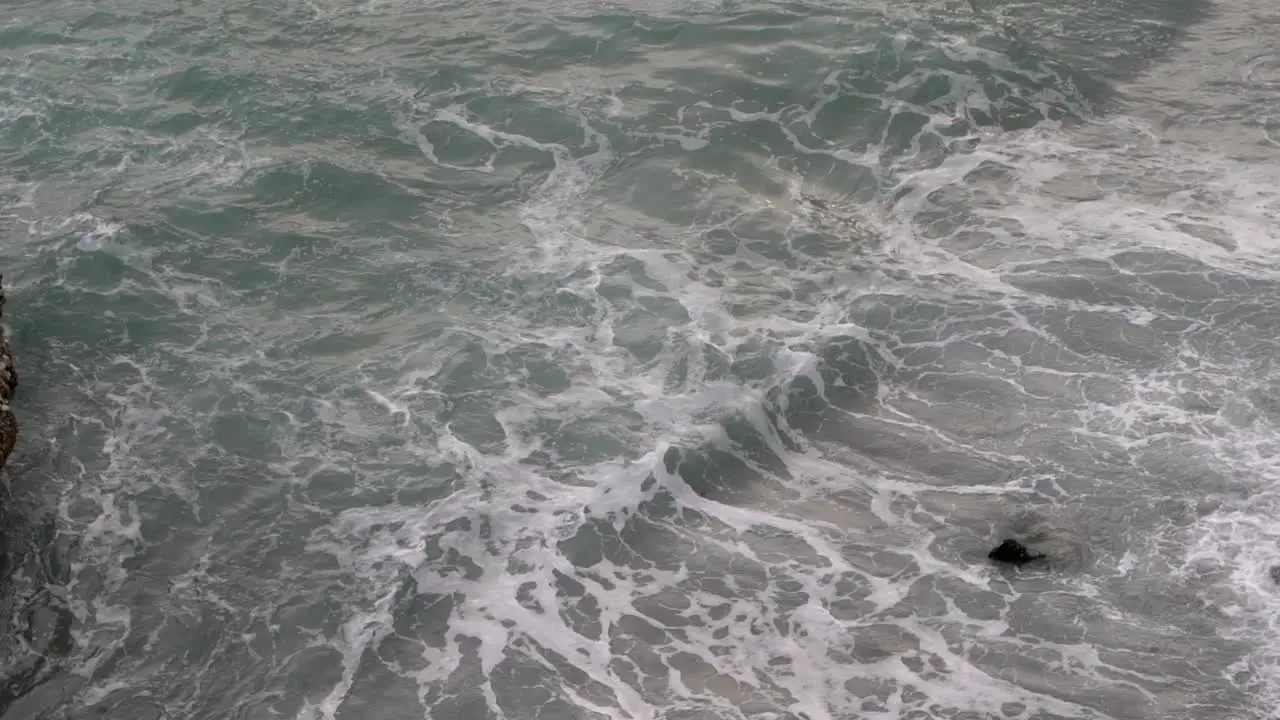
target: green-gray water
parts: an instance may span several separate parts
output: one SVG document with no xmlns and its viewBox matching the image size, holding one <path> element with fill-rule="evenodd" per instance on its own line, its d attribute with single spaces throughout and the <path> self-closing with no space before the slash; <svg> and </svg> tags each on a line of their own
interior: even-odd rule
<svg viewBox="0 0 1280 720">
<path fill-rule="evenodd" d="M 1280 110 L 1280 10 L 1265 0 L 777 2 L 715 0 L 464 2 L 5 0 L 0 18 L 0 257 L 19 367 L 22 441 L 5 474 L 0 719 L 245 720 L 762 720 L 1127 718 L 1222 720 L 1274 718 L 1280 698 L 1280 595 L 1269 569 L 1280 562 Z M 1051 553 L 1050 565 L 1012 572 L 990 566 L 985 551 L 1012 533 Z"/>
</svg>

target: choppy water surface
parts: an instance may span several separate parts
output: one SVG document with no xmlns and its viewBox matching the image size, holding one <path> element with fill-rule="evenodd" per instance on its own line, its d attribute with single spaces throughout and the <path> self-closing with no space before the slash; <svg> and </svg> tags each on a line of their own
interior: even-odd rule
<svg viewBox="0 0 1280 720">
<path fill-rule="evenodd" d="M 1280 701 L 1277 589 L 1268 572 L 1280 559 L 1280 190 L 1280 10 L 1264 0 L 823 3 L 693 0 L 641 2 L 104 2 L 16 0 L 0 16 L 0 256 L 22 376 L 23 441 L 6 474 L 1 718 L 676 720 L 1272 718 Z M 1011 533 L 1051 552 L 1049 567 L 1011 572 L 988 565 L 985 550 Z"/>
</svg>

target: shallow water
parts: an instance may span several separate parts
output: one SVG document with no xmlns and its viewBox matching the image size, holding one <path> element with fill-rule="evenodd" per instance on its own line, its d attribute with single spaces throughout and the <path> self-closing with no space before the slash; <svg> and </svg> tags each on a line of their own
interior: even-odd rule
<svg viewBox="0 0 1280 720">
<path fill-rule="evenodd" d="M 1280 559 L 1280 369 L 1273 367 L 1280 335 L 1280 119 L 1280 12 L 1261 0 L 1015 3 L 499 2 L 54 3 L 8 2 L 0 41 L 0 261 L 21 375 L 22 442 L 6 473 L 1 720 L 43 718 L 815 720 L 865 718 L 1272 718 L 1280 701 L 1277 589 L 1267 573 Z M 985 551 L 1012 533 L 1051 553 L 1048 567 L 1000 570 Z"/>
</svg>

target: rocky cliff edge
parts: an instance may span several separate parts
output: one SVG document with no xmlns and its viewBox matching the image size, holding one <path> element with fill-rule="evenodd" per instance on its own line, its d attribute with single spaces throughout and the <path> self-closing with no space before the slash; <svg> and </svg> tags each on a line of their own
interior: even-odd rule
<svg viewBox="0 0 1280 720">
<path fill-rule="evenodd" d="M 7 331 L 0 325 L 0 468 L 6 463 L 16 443 L 18 434 L 18 425 L 16 417 L 10 406 L 18 385 L 18 377 Z M 6 297 L 3 287 L 3 277 L 0 275 L 0 323 L 3 323 Z"/>
</svg>

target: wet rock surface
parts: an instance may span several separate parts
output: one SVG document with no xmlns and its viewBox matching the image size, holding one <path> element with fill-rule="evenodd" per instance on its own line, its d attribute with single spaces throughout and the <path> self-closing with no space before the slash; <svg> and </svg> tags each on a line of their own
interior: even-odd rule
<svg viewBox="0 0 1280 720">
<path fill-rule="evenodd" d="M 0 467 L 4 466 L 16 443 L 18 434 L 18 425 L 16 417 L 11 408 L 11 403 L 16 392 L 18 381 L 17 372 L 7 331 L 0 325 Z M 4 322 L 4 307 L 6 298 L 2 285 L 3 277 L 0 275 L 0 323 Z"/>
</svg>

